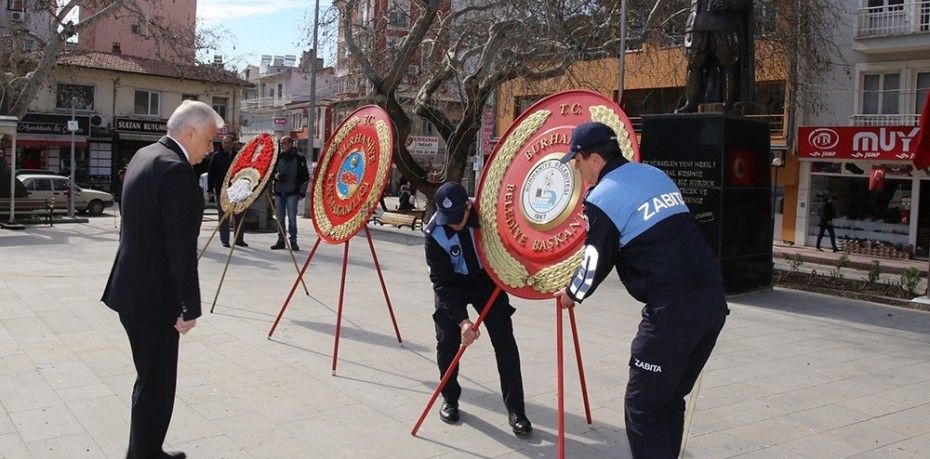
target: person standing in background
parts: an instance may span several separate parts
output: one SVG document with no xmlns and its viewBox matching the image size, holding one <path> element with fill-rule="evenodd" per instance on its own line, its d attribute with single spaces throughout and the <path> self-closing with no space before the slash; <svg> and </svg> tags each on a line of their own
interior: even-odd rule
<svg viewBox="0 0 930 459">
<path fill-rule="evenodd" d="M 208 175 L 208 186 L 211 199 L 215 201 L 217 208 L 218 220 L 223 222 L 224 212 L 222 208 L 220 195 L 228 171 L 236 154 L 234 149 L 235 143 L 235 137 L 231 134 L 226 134 L 223 138 L 221 148 L 214 152 L 210 160 Z M 229 237 L 230 227 L 237 228 L 237 219 L 243 217 L 237 217 L 234 212 L 219 228 L 220 237 L 223 247 L 230 247 Z M 241 247 L 248 247 L 248 244 L 244 242 L 244 237 L 240 232 L 234 244 Z"/>
</svg>

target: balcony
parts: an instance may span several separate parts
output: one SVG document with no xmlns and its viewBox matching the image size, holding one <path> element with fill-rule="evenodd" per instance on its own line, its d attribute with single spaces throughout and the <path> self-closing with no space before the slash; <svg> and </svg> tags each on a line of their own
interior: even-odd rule
<svg viewBox="0 0 930 459">
<path fill-rule="evenodd" d="M 291 96 L 286 96 L 282 97 L 261 97 L 241 100 L 241 111 L 251 111 L 276 108 L 283 108 L 287 103 L 291 102 Z"/>
<path fill-rule="evenodd" d="M 856 126 L 917 126 L 920 114 L 915 113 L 913 114 L 856 114 L 850 116 L 851 125 Z"/>
<path fill-rule="evenodd" d="M 858 8 L 855 35 L 854 50 L 869 54 L 882 54 L 930 50 L 930 1 L 923 0 L 907 2 L 903 4 Z"/>
</svg>

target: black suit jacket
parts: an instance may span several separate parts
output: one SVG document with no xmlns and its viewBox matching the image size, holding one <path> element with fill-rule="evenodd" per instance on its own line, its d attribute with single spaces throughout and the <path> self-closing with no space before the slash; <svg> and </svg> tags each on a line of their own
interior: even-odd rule
<svg viewBox="0 0 930 459">
<path fill-rule="evenodd" d="M 173 324 L 180 314 L 186 321 L 201 316 L 199 284 L 197 266 L 197 244 L 203 212 L 202 198 L 197 174 L 184 155 L 180 146 L 166 136 L 156 143 L 140 149 L 129 163 L 124 180 L 122 199 L 122 223 L 118 252 L 102 300 L 112 309 L 133 320 Z"/>
</svg>

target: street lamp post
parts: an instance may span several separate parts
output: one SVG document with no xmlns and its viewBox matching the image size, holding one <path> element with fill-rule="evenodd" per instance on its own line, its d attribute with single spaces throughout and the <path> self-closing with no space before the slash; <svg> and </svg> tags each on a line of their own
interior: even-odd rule
<svg viewBox="0 0 930 459">
<path fill-rule="evenodd" d="M 71 119 L 68 125 L 68 129 L 70 132 L 70 176 L 68 204 L 68 214 L 69 218 L 74 218 L 75 214 L 74 203 L 75 199 L 75 133 L 78 129 L 77 122 L 75 116 L 75 106 L 77 99 L 76 97 L 72 97 L 71 110 Z"/>
<path fill-rule="evenodd" d="M 314 163 L 314 151 L 317 131 L 316 100 L 317 60 L 317 56 L 319 20 L 319 0 L 315 0 L 315 5 L 314 20 L 312 36 L 312 46 L 309 72 L 310 72 L 309 104 L 308 111 L 308 127 L 309 149 L 308 168 Z M 307 199 L 307 204 L 304 217 L 311 217 L 311 206 L 310 199 Z"/>
<path fill-rule="evenodd" d="M 625 71 L 626 38 L 627 30 L 626 20 L 627 4 L 627 0 L 621 0 L 620 33 L 618 63 L 618 84 L 617 103 L 622 109 L 622 103 L 624 87 Z"/>
<path fill-rule="evenodd" d="M 11 136 L 12 140 L 12 145 L 8 155 L 8 164 L 10 168 L 10 200 L 9 219 L 7 224 L 1 225 L 5 228 L 10 229 L 21 229 L 24 227 L 15 222 L 15 184 L 16 180 L 15 175 L 17 144 L 17 139 L 16 135 L 19 119 L 14 116 L 0 116 L 0 136 L 7 135 Z"/>
<path fill-rule="evenodd" d="M 777 182 L 778 172 L 779 168 L 783 166 L 784 162 L 781 157 L 775 156 L 771 161 L 771 165 L 774 169 L 774 178 L 772 188 L 772 214 L 771 218 L 773 227 L 773 241 L 775 238 L 775 234 L 776 228 L 774 227 L 776 210 L 777 194 L 778 183 Z"/>
</svg>

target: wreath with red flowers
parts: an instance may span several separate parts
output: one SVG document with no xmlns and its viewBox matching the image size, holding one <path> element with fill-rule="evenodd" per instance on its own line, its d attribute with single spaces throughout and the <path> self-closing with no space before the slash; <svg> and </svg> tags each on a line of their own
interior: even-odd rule
<svg viewBox="0 0 930 459">
<path fill-rule="evenodd" d="M 267 133 L 261 133 L 246 144 L 237 154 L 225 178 L 221 192 L 220 203 L 225 212 L 240 213 L 248 209 L 264 188 L 271 176 L 271 170 L 277 158 L 278 151 L 277 144 L 272 136 Z M 249 180 L 251 194 L 246 199 L 236 202 L 231 201 L 227 189 L 241 179 Z"/>
</svg>

